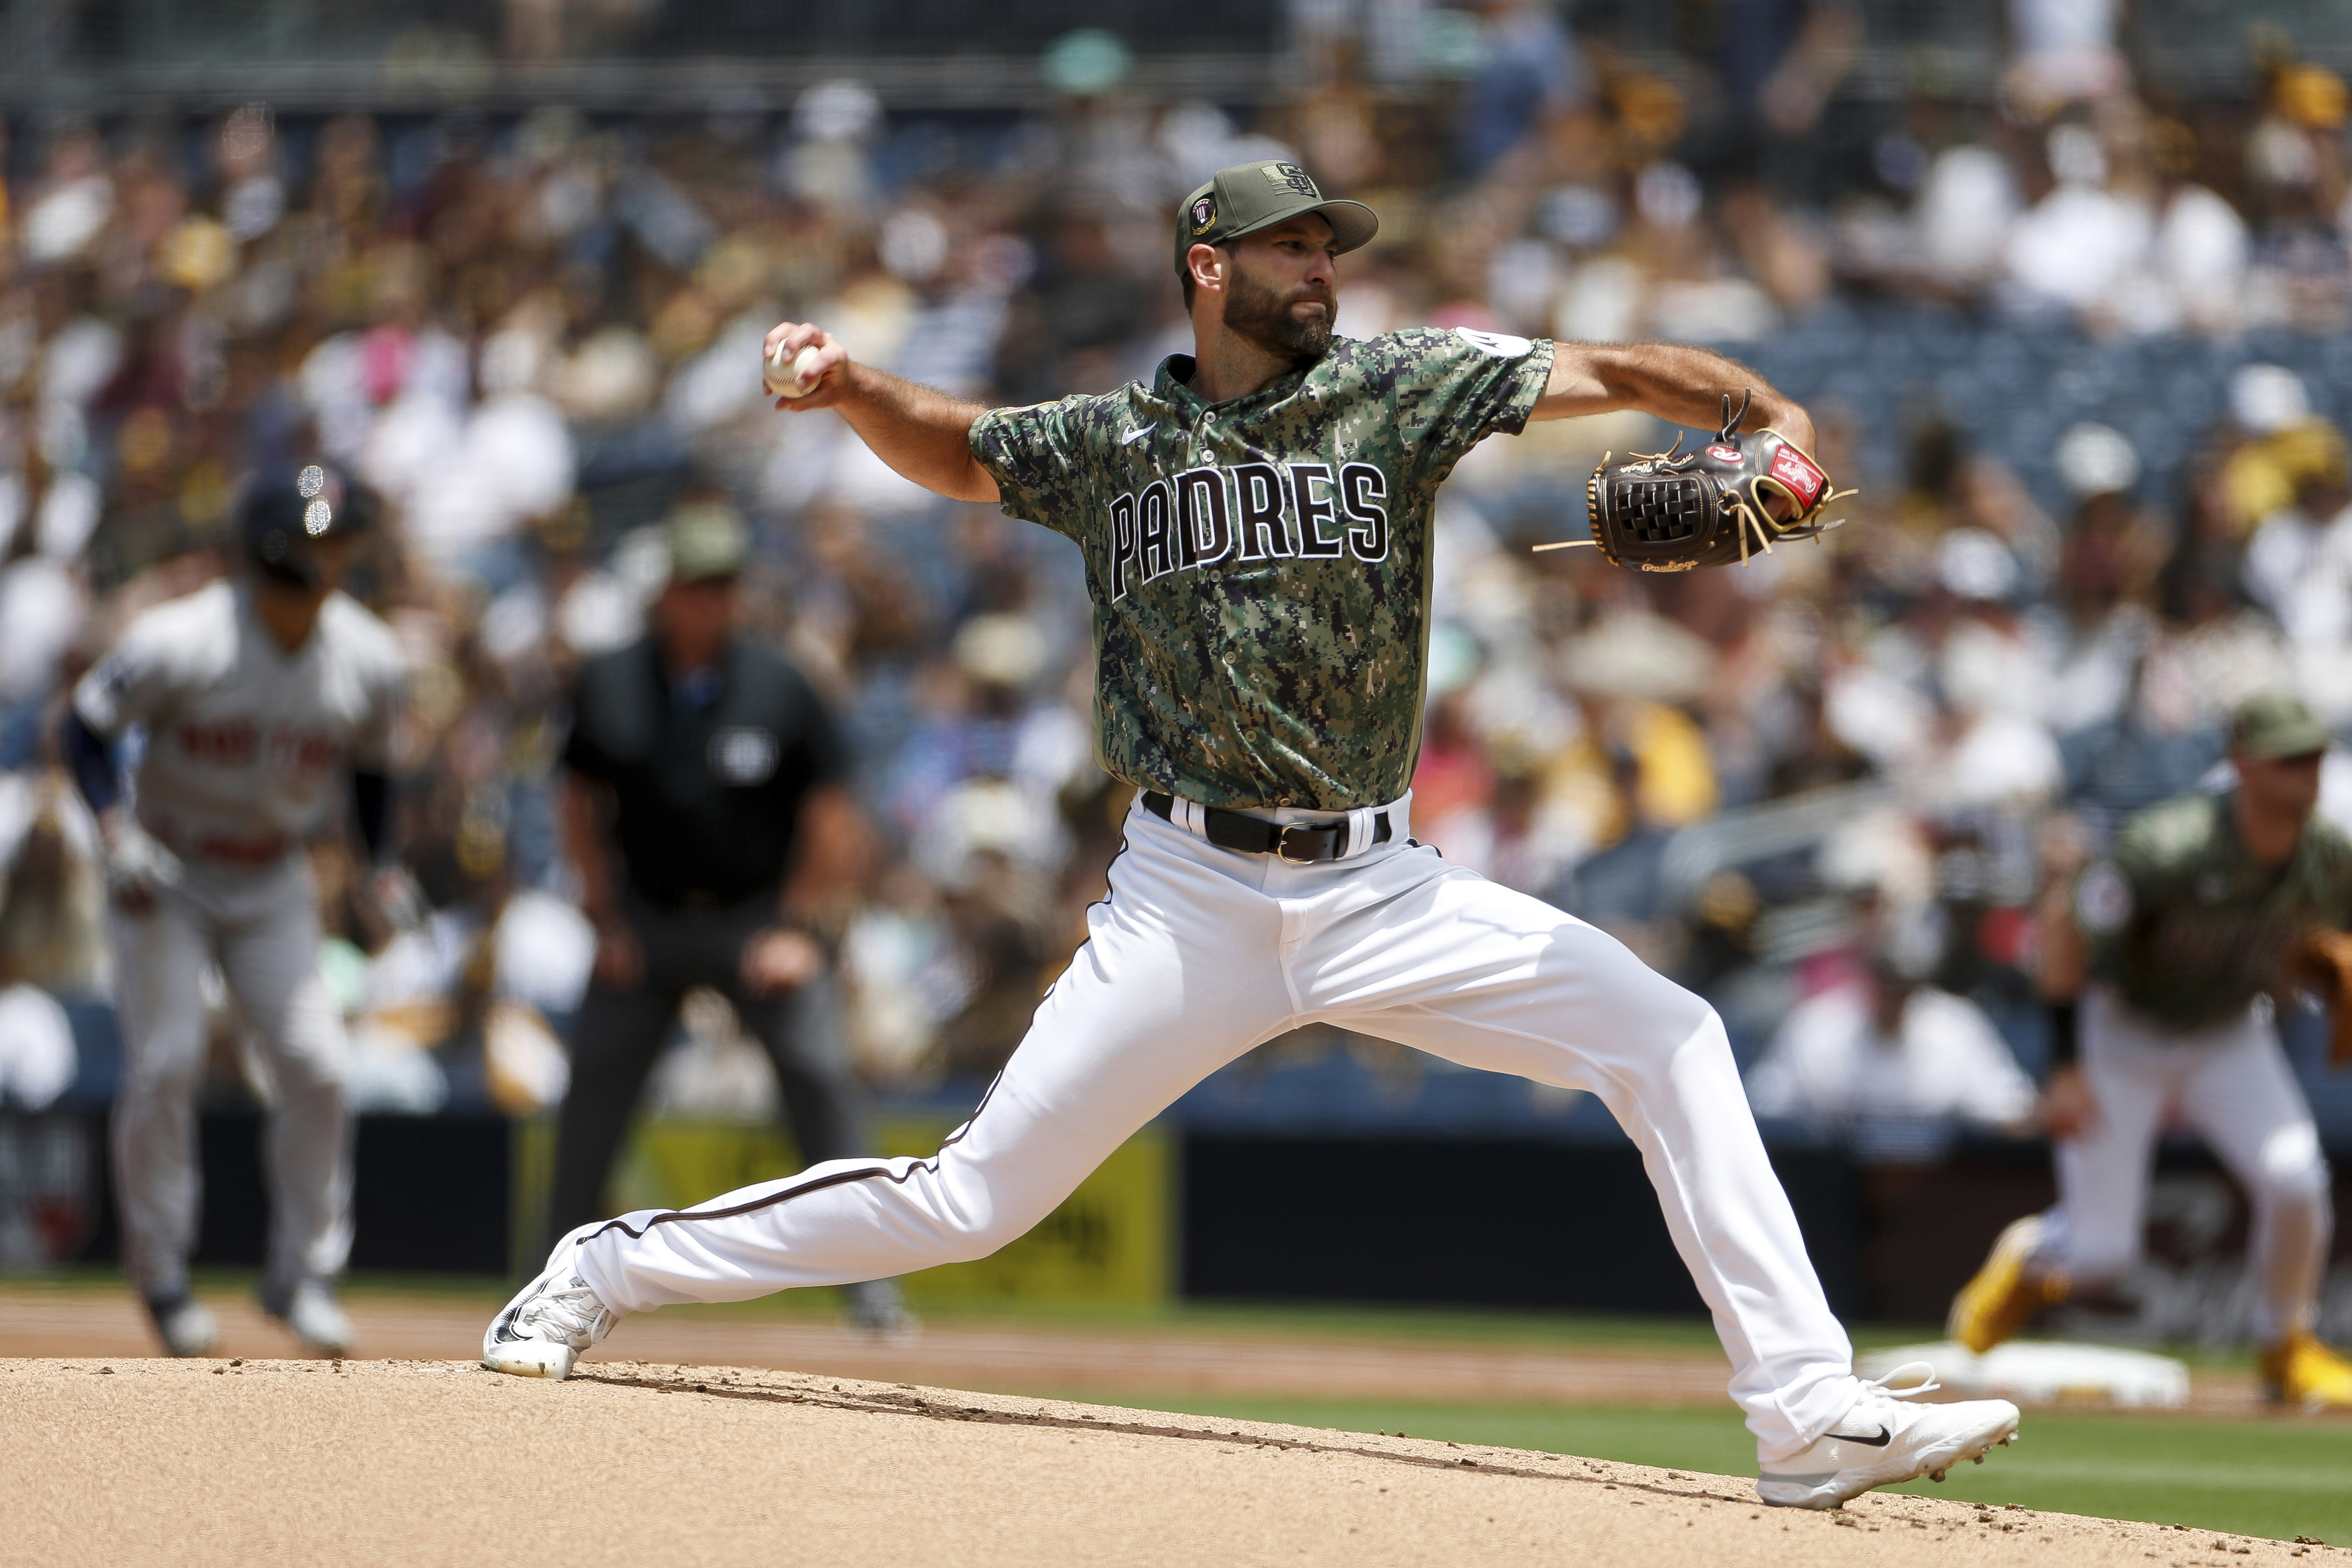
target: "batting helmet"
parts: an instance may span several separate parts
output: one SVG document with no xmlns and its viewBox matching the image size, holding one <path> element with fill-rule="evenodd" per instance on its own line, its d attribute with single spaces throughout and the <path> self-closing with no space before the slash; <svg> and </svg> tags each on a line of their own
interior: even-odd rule
<svg viewBox="0 0 2352 1568">
<path fill-rule="evenodd" d="M 341 474 L 333 468 L 313 462 L 299 468 L 266 469 L 250 477 L 239 507 L 239 531 L 246 555 L 260 572 L 293 587 L 314 590 L 325 582 L 324 564 L 315 545 L 325 539 L 350 536 L 366 524 L 363 495 L 347 485 Z"/>
</svg>

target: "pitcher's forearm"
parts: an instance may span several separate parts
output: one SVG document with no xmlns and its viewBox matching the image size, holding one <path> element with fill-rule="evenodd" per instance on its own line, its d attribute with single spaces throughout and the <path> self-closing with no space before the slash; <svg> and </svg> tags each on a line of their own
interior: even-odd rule
<svg viewBox="0 0 2352 1568">
<path fill-rule="evenodd" d="M 799 414 L 836 409 L 875 454 L 899 475 L 932 491 L 961 500 L 993 504 L 1001 500 L 997 484 L 971 456 L 969 442 L 972 425 L 983 411 L 982 407 L 851 360 L 846 348 L 814 323 L 787 321 L 772 328 L 764 342 L 770 390 L 777 394 L 777 409 Z M 793 367 L 792 386 L 779 385 L 785 369 Z"/>
<path fill-rule="evenodd" d="M 1736 411 L 1744 394 L 1753 393 L 1741 429 L 1778 428 L 1805 447 L 1812 444 L 1811 421 L 1792 400 L 1784 397 L 1755 371 L 1712 351 L 1682 344 L 1634 344 L 1602 350 L 1597 357 L 1612 395 L 1626 405 L 1685 426 L 1706 429 L 1719 425 L 1723 417 L 1722 397 L 1729 393 Z"/>
<path fill-rule="evenodd" d="M 1754 396 L 1740 428 L 1748 432 L 1771 427 L 1809 451 L 1816 440 L 1812 421 L 1801 406 L 1775 390 L 1759 373 L 1713 351 L 1685 344 L 1660 342 L 1612 345 L 1564 343 L 1556 344 L 1553 372 L 1532 418 L 1567 417 L 1633 407 L 1685 426 L 1711 430 L 1722 422 L 1722 395 L 1730 394 L 1735 410 L 1744 391 Z"/>
<path fill-rule="evenodd" d="M 971 454 L 969 434 L 983 407 L 853 361 L 843 367 L 844 381 L 836 408 L 863 441 L 896 472 L 928 489 L 961 500 L 994 504 L 999 499 L 999 487 Z"/>
</svg>

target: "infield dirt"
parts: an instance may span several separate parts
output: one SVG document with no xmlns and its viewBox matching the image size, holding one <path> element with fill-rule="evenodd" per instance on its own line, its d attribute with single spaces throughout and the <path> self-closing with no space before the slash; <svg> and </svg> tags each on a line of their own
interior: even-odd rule
<svg viewBox="0 0 2352 1568">
<path fill-rule="evenodd" d="M 1870 1496 L 1835 1515 L 1760 1509 L 1749 1481 L 1515 1450 L 1093 1406 L 766 1370 L 596 1362 L 567 1384 L 501 1377 L 458 1362 L 163 1361 L 0 1361 L 0 1563 L 251 1563 L 813 1564 L 904 1568 L 909 1564 L 2168 1564 L 2352 1563 L 2352 1552 L 1905 1496 Z"/>
</svg>

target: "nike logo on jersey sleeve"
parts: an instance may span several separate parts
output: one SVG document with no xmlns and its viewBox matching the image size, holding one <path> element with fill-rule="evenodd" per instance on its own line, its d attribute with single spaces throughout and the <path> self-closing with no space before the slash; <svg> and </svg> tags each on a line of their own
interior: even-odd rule
<svg viewBox="0 0 2352 1568">
<path fill-rule="evenodd" d="M 1155 426 L 1147 426 L 1129 429 L 1119 437 L 1118 443 L 1122 447 L 1130 446 L 1152 434 Z"/>
</svg>

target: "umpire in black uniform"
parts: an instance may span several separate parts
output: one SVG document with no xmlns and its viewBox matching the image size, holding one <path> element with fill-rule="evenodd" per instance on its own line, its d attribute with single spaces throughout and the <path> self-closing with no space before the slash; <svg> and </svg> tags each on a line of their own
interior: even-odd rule
<svg viewBox="0 0 2352 1568">
<path fill-rule="evenodd" d="M 845 786 L 849 760 L 831 718 L 801 673 L 777 654 L 735 635 L 736 585 L 750 544 L 743 524 L 722 505 L 684 505 L 667 518 L 670 579 L 653 605 L 649 636 L 583 664 L 572 693 L 562 824 L 598 940 L 593 977 L 574 1031 L 571 1088 L 562 1108 L 549 1221 L 556 1236 L 606 1213 L 603 1192 L 610 1164 L 652 1064 L 689 987 L 708 985 L 726 995 L 773 1061 L 787 1120 L 805 1163 L 867 1154 L 824 951 L 804 925 L 820 900 L 853 875 L 863 827 Z M 849 1288 L 851 1321 L 887 1329 L 904 1321 L 894 1288 L 879 1283 Z"/>
</svg>

